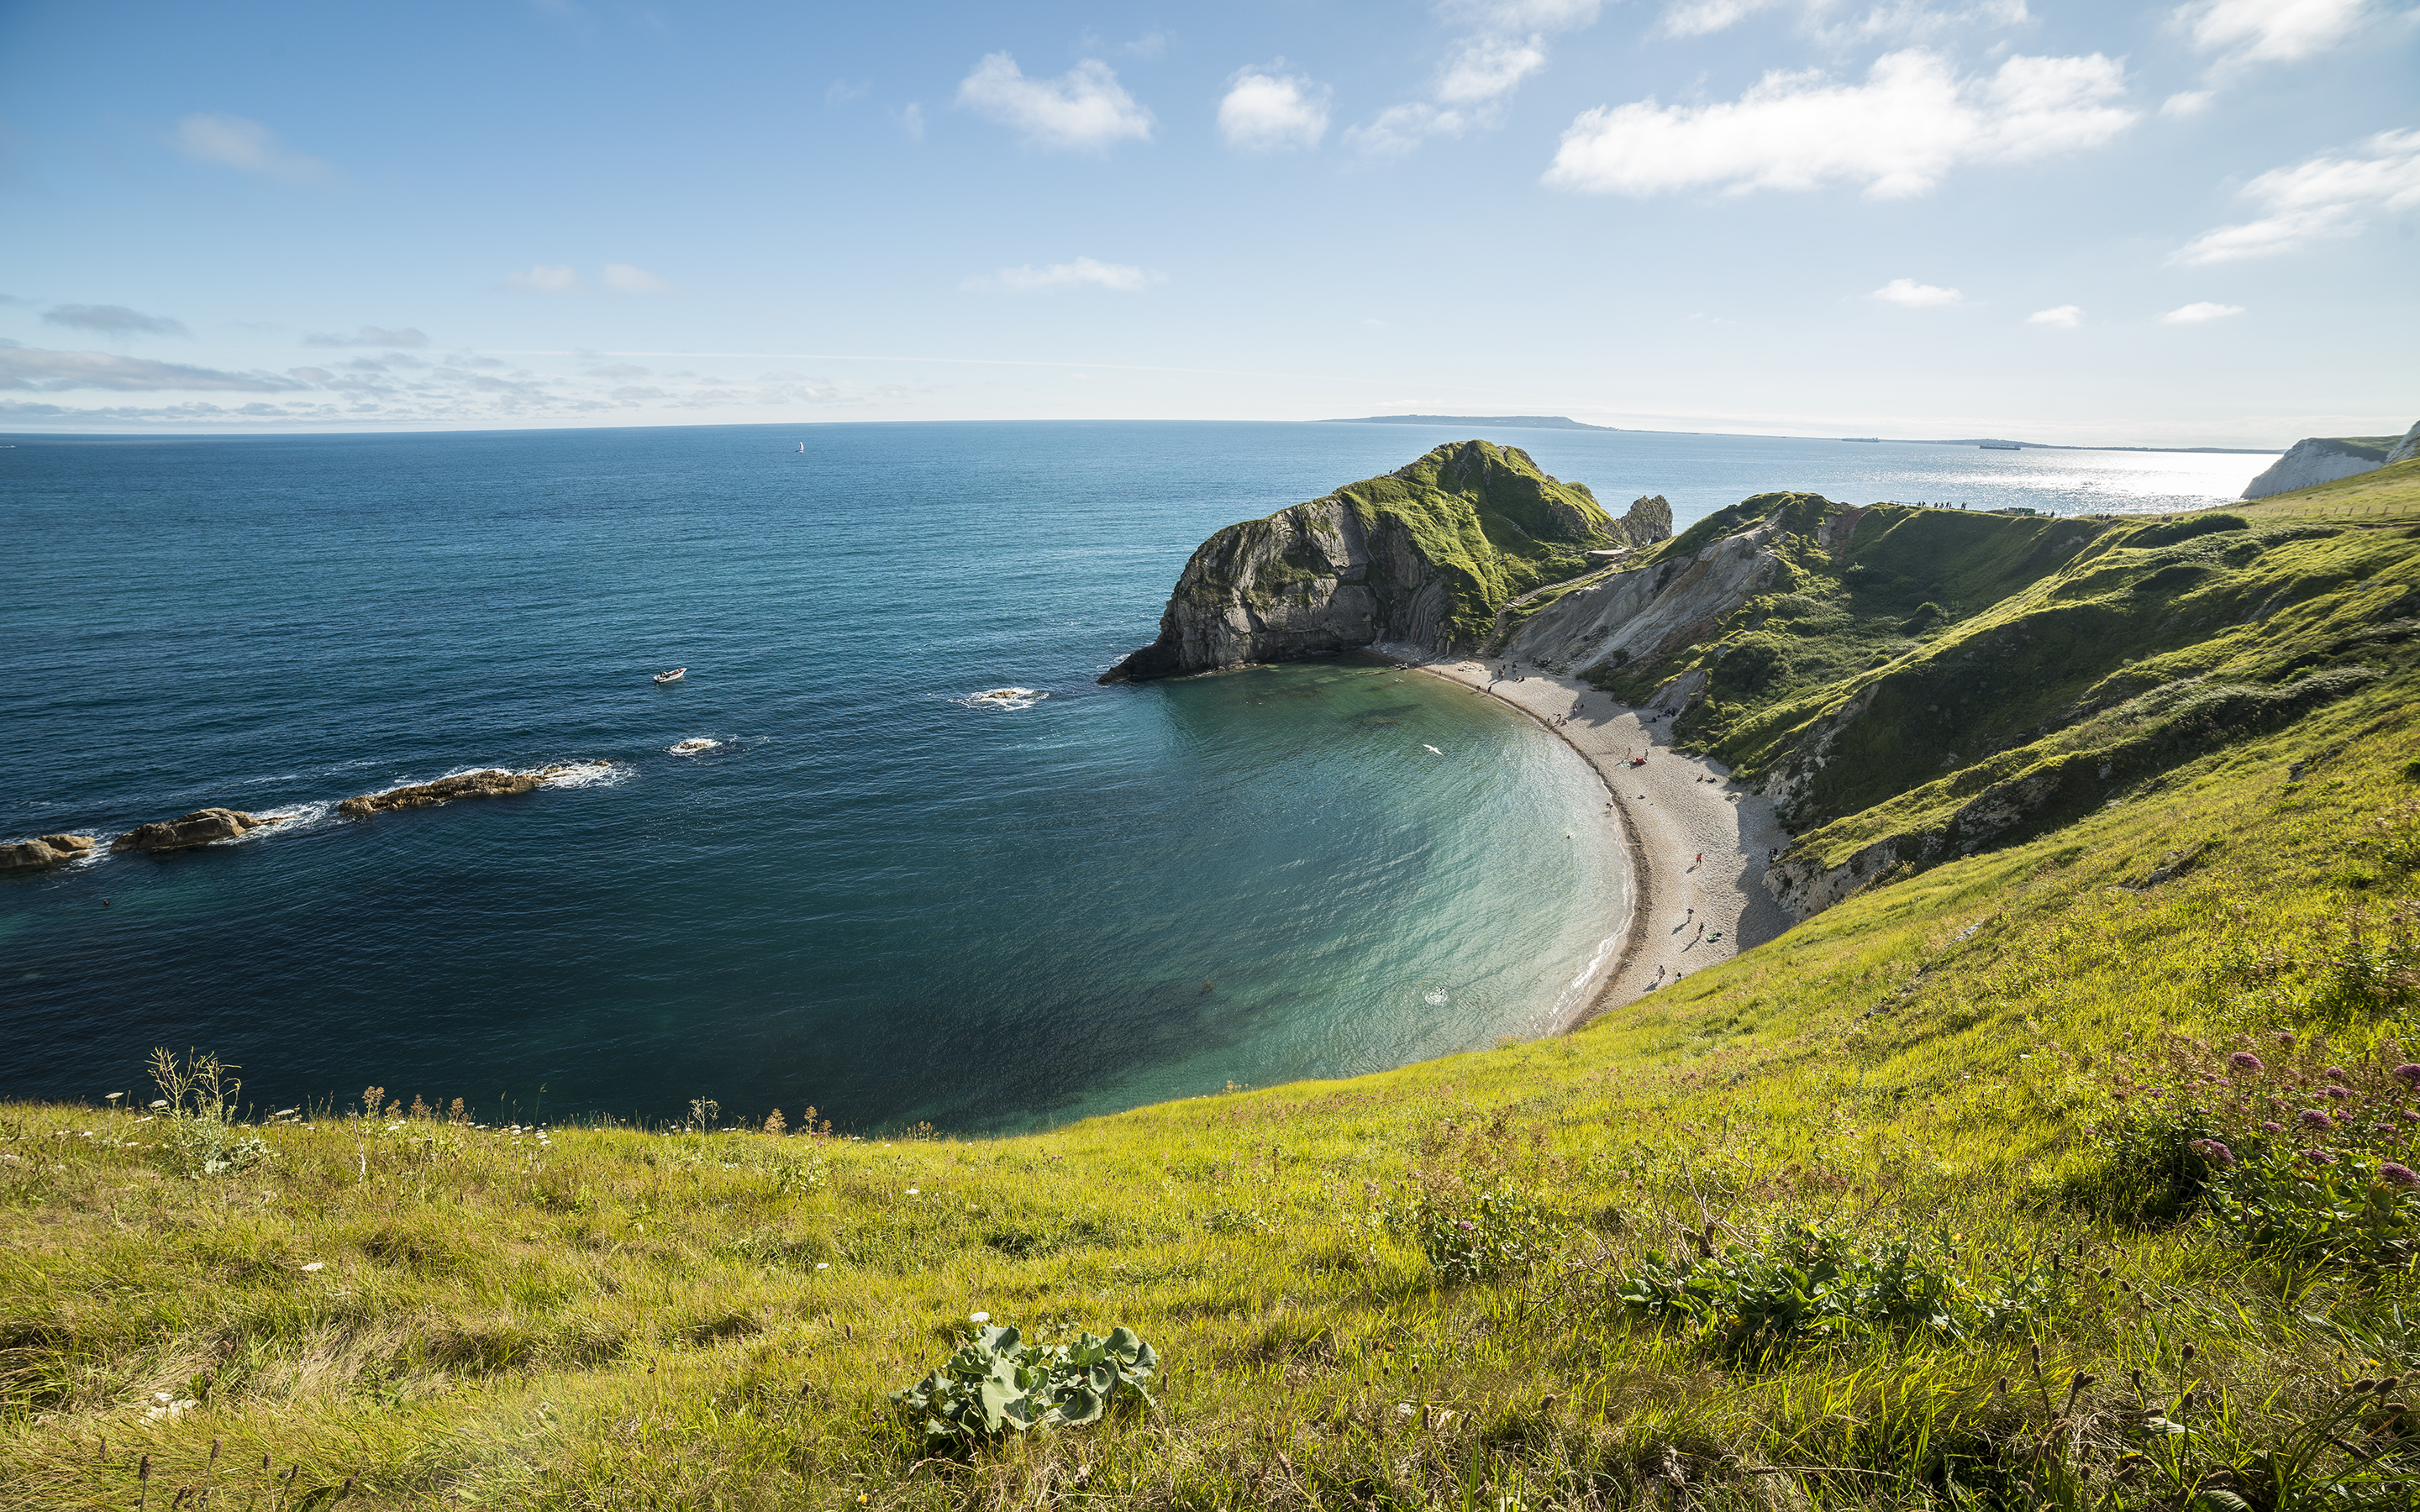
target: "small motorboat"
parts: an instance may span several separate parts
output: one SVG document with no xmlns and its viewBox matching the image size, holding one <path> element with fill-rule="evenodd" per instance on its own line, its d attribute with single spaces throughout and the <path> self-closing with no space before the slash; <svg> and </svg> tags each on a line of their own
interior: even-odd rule
<svg viewBox="0 0 2420 1512">
<path fill-rule="evenodd" d="M 670 670 L 654 675 L 653 682 L 659 686 L 669 685 L 680 681 L 685 677 L 686 667 Z"/>
</svg>

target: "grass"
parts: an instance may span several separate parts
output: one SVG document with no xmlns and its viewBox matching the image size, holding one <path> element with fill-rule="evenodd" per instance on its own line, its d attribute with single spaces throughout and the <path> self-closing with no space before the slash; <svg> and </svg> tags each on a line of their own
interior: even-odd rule
<svg viewBox="0 0 2420 1512">
<path fill-rule="evenodd" d="M 2420 1434 L 2377 1381 L 2420 1377 L 2410 1205 L 2361 1159 L 2413 1159 L 2412 1127 L 2390 1119 L 2328 1179 L 2388 1216 L 2360 1242 L 2327 1237 L 2312 1181 L 2283 1179 L 2288 1235 L 2239 1222 L 2230 1174 L 2186 1162 L 2181 1144 L 2243 1081 L 2222 1057 L 2257 1048 L 2273 1095 L 2315 1102 L 2336 1065 L 2390 1109 L 2419 1003 L 2420 731 L 2401 671 L 2201 755 L 2052 831 L 1864 891 L 1766 945 L 1574 1033 L 1341 1082 L 1229 1092 L 998 1141 L 593 1128 L 485 1129 L 376 1104 L 254 1130 L 267 1157 L 205 1177 L 155 1115 L 53 1103 L 0 1109 L 0 1507 L 130 1507 L 210 1486 L 209 1505 L 608 1508 L 1142 1507 L 2410 1507 L 2420 1481 Z M 1158 1351 L 1156 1402 L 1089 1426 L 939 1455 L 888 1401 L 973 1335 L 973 1312 L 1053 1344 L 1127 1324 Z M 2351 489 L 2273 505 L 2288 522 L 2411 502 Z"/>
</svg>

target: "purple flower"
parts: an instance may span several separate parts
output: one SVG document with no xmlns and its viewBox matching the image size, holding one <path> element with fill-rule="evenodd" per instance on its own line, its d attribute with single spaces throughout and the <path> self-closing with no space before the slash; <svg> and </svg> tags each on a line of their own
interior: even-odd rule
<svg viewBox="0 0 2420 1512">
<path fill-rule="evenodd" d="M 2235 1071 L 2249 1073 L 2256 1073 L 2264 1070 L 2265 1066 L 2258 1057 L 2248 1051 L 2239 1051 L 2229 1057 L 2229 1065 Z"/>
<path fill-rule="evenodd" d="M 2397 1110 L 2397 1116 L 2408 1123 L 2420 1123 L 2420 1111 L 2409 1107 Z"/>
<path fill-rule="evenodd" d="M 2381 1183 L 2400 1189 L 2410 1190 L 2420 1186 L 2420 1174 L 2397 1163 L 2384 1162 L 2380 1165 L 2377 1171 L 2377 1178 Z"/>
<path fill-rule="evenodd" d="M 2326 1081 L 2341 1084 L 2349 1083 L 2350 1079 L 2349 1073 L 2344 1068 L 2333 1066 L 2325 1069 L 2322 1074 Z"/>
<path fill-rule="evenodd" d="M 2263 1133 L 2270 1134 L 2274 1134 L 2282 1131 L 2283 1125 L 2273 1120 L 2264 1120 L 2260 1126 Z"/>
<path fill-rule="evenodd" d="M 2332 1129 L 2335 1127 L 2335 1119 L 2324 1110 L 2307 1109 L 2297 1114 L 2297 1123 L 2304 1127 L 2315 1129 Z"/>
<path fill-rule="evenodd" d="M 2323 1095 L 2333 1100 L 2341 1102 L 2350 1100 L 2354 1095 L 2349 1088 L 2339 1086 L 2329 1086 L 2323 1089 Z"/>
<path fill-rule="evenodd" d="M 2317 1165 L 2324 1166 L 2331 1165 L 2335 1163 L 2335 1156 L 2330 1152 L 2318 1149 L 2306 1149 L 2301 1152 L 2304 1159 Z"/>
<path fill-rule="evenodd" d="M 2408 1088 L 2420 1088 L 2420 1062 L 2408 1062 L 2397 1065 L 2390 1073 Z"/>
<path fill-rule="evenodd" d="M 2291 1032 L 2284 1031 L 2278 1031 L 2274 1037 L 2279 1045 L 2290 1047 L 2295 1041 L 2295 1037 Z"/>
<path fill-rule="evenodd" d="M 2224 1170 L 2234 1167 L 2237 1162 L 2230 1149 L 2223 1142 L 2209 1137 L 2193 1140 L 2189 1147 L 2214 1167 Z"/>
<path fill-rule="evenodd" d="M 1459 1220 L 1456 1225 L 1458 1228 L 1466 1232 L 1475 1230 L 1475 1224 L 1468 1220 Z"/>
</svg>

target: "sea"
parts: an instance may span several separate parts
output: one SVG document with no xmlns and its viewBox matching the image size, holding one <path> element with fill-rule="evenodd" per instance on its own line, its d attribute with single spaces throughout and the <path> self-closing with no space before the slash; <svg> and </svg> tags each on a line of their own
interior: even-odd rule
<svg viewBox="0 0 2420 1512">
<path fill-rule="evenodd" d="M 0 610 L 12 710 L 0 726 L 0 842 L 60 830 L 106 836 L 209 805 L 283 817 L 240 841 L 177 854 L 116 854 L 0 881 L 0 1098 L 151 1097 L 141 1068 L 154 1046 L 220 1055 L 258 1109 L 349 1103 L 369 1088 L 490 1119 L 678 1120 L 707 1101 L 722 1121 L 816 1116 L 855 1133 L 1028 1131 L 1150 1102 L 1366 1072 L 1544 1032 L 1594 990 L 1624 918 L 1629 877 L 1603 833 L 1603 784 L 1566 745 L 1493 701 L 1374 657 L 1103 687 L 1098 673 L 1148 640 L 1186 557 L 1212 531 L 1396 467 L 1475 427 L 1352 424 L 963 423 L 301 436 L 0 437 L 0 525 L 13 567 Z M 1758 491 L 2091 514 L 2200 507 L 2235 496 L 2270 455 L 2060 451 L 1501 427 L 1485 430 L 1613 507 L 1661 493 L 1682 526 Z M 569 768 L 534 794 L 346 819 L 338 801 L 467 770 Z"/>
</svg>

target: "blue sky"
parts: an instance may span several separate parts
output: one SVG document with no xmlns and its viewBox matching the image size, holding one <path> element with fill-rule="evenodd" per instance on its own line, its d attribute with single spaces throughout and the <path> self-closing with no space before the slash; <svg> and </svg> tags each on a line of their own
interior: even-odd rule
<svg viewBox="0 0 2420 1512">
<path fill-rule="evenodd" d="M 2137 7 L 2024 0 L 1451 0 L 1425 6 L 1230 0 L 1211 5 L 423 3 L 409 7 L 11 3 L 0 26 L 0 429 L 334 429 L 1076 417 L 1303 419 L 1383 412 L 1550 412 L 1637 428 L 2237 445 L 2402 429 L 2420 414 L 2412 338 L 2420 254 L 2420 9 L 2408 0 L 2204 0 Z"/>
</svg>

